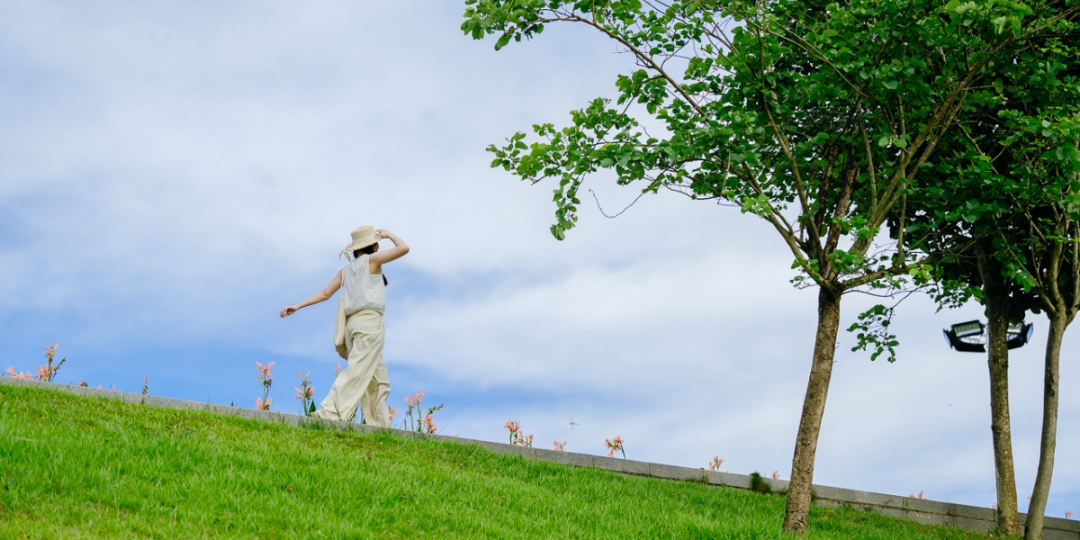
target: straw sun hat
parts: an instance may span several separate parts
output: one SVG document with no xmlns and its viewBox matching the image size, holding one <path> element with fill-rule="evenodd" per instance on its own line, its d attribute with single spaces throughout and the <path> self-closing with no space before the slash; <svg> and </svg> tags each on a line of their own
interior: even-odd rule
<svg viewBox="0 0 1080 540">
<path fill-rule="evenodd" d="M 369 246 L 378 242 L 379 240 L 375 235 L 375 230 L 373 226 L 368 225 L 359 227 L 351 233 L 352 242 L 341 251 L 341 254 L 351 254 L 352 251 Z"/>
</svg>

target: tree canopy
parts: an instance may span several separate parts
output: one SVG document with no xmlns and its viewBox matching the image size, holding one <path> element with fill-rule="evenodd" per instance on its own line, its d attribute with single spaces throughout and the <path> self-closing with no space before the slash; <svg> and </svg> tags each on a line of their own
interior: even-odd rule
<svg viewBox="0 0 1080 540">
<path fill-rule="evenodd" d="M 943 305 L 955 305 L 973 297 L 986 305 L 990 323 L 991 404 L 997 474 L 1000 528 L 1015 535 L 1020 533 L 1008 422 L 1008 371 L 1005 329 L 1007 320 L 1022 320 L 1026 312 L 1045 312 L 1049 320 L 1044 387 L 1044 408 L 1040 458 L 1025 531 L 1028 540 L 1041 538 L 1043 514 L 1048 496 L 1055 452 L 1060 345 L 1066 328 L 1080 309 L 1080 227 L 1080 36 L 1074 19 L 1064 20 L 1040 40 L 1015 45 L 1004 58 L 989 66 L 984 87 L 973 90 L 958 127 L 943 140 L 945 158 L 933 167 L 915 207 L 916 216 L 907 230 L 919 248 L 930 252 L 955 243 L 958 238 L 970 239 L 977 249 L 944 256 L 935 269 L 939 285 L 936 296 Z"/>
<path fill-rule="evenodd" d="M 813 0 L 748 1 L 552 0 L 467 0 L 462 30 L 476 39 L 497 35 L 496 48 L 538 36 L 549 24 L 576 24 L 606 35 L 637 64 L 617 78 L 615 99 L 599 98 L 571 114 L 571 122 L 562 128 L 546 122 L 490 148 L 495 165 L 533 183 L 549 178 L 556 182 L 554 237 L 561 239 L 576 225 L 581 185 L 590 174 L 613 171 L 620 185 L 639 183 L 643 192 L 671 189 L 693 198 L 730 203 L 769 222 L 792 255 L 796 283 L 818 286 L 818 325 L 808 386 L 793 462 L 785 530 L 806 529 L 815 451 L 831 375 L 842 294 L 867 287 L 887 294 L 905 285 L 907 276 L 929 281 L 933 261 L 910 249 L 905 233 L 911 220 L 908 200 L 920 196 L 919 184 L 945 136 L 951 133 L 971 93 L 984 86 L 987 68 L 1004 59 L 1016 46 L 1040 38 L 1076 12 L 1076 0 L 1030 4 L 1008 0 L 985 2 L 894 0 L 830 3 Z M 862 338 L 894 357 L 893 341 L 865 331 Z M 881 233 L 892 222 L 893 239 Z"/>
</svg>

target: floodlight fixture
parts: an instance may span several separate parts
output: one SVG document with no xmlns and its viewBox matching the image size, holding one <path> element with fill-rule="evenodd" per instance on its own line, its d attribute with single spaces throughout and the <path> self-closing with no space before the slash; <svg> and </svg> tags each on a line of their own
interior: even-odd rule
<svg viewBox="0 0 1080 540">
<path fill-rule="evenodd" d="M 951 347 L 960 352 L 986 352 L 986 326 L 979 319 L 952 325 L 949 329 L 943 329 L 944 336 Z M 1033 324 L 1021 322 L 1010 324 L 1007 328 L 1007 343 L 1008 349 L 1018 348 L 1028 343 L 1033 333 Z"/>
</svg>

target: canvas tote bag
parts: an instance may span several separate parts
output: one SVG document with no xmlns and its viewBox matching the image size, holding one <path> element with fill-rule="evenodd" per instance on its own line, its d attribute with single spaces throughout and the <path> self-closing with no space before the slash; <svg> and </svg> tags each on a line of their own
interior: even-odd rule
<svg viewBox="0 0 1080 540">
<path fill-rule="evenodd" d="M 339 300 L 334 331 L 334 343 L 335 349 L 341 358 L 347 359 L 348 355 L 346 345 L 346 326 L 345 299 L 343 295 Z"/>
</svg>

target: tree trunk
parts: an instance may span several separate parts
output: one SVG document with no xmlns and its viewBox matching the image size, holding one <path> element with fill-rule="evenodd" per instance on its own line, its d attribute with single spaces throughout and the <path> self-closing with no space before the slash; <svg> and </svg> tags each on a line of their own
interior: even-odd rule
<svg viewBox="0 0 1080 540">
<path fill-rule="evenodd" d="M 1025 540 L 1042 540 L 1044 515 L 1051 483 L 1056 447 L 1056 433 L 1059 397 L 1058 393 L 1060 348 L 1068 322 L 1063 308 L 1055 315 L 1048 312 L 1050 325 L 1045 355 L 1044 392 L 1044 401 L 1040 453 L 1036 479 L 1026 521 Z"/>
<path fill-rule="evenodd" d="M 785 532 L 804 532 L 807 528 L 811 501 L 812 483 L 817 443 L 830 382 L 839 324 L 841 296 L 823 285 L 819 290 L 818 321 L 813 358 L 795 449 L 783 528 Z"/>
<path fill-rule="evenodd" d="M 1021 534 L 1017 504 L 1009 412 L 1007 327 L 1009 322 L 1009 292 L 1005 285 L 1000 264 L 993 257 L 987 243 L 978 243 L 977 248 L 979 270 L 983 283 L 984 300 L 988 318 L 988 361 L 990 377 L 991 418 L 996 476 L 997 502 L 997 523 L 999 532 L 1008 535 L 1017 536 Z"/>
</svg>

